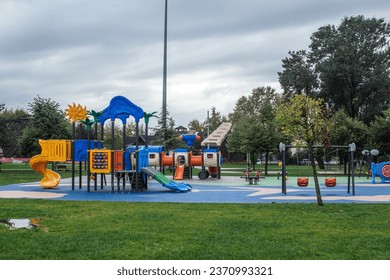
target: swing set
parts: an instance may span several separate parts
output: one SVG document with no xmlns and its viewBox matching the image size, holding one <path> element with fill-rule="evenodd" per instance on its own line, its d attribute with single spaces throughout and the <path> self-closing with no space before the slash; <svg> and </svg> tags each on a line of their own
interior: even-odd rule
<svg viewBox="0 0 390 280">
<path fill-rule="evenodd" d="M 348 149 L 348 189 L 347 191 L 349 194 L 352 186 L 352 195 L 355 195 L 354 167 L 354 153 L 356 150 L 356 145 L 353 143 L 347 146 L 333 145 L 332 148 L 343 149 Z M 286 180 L 286 148 L 298 148 L 298 147 L 284 144 L 285 143 L 279 143 L 279 149 L 281 153 L 282 159 L 282 193 L 285 194 L 287 193 Z M 302 187 L 307 187 L 309 184 L 309 178 L 305 176 L 298 176 L 297 181 L 297 186 Z M 325 177 L 325 187 L 336 187 L 337 183 L 336 177 Z M 325 147 L 319 146 L 313 148 L 323 148 Z M 298 156 L 297 158 L 297 164 L 299 164 Z M 304 147 L 299 147 L 300 148 L 306 148 Z"/>
<path fill-rule="evenodd" d="M 307 187 L 309 184 L 309 178 L 305 176 L 298 176 L 297 181 L 297 186 L 302 187 Z M 337 185 L 337 181 L 336 177 L 329 177 L 327 175 L 324 181 L 326 187 L 334 187 Z M 298 166 L 301 165 L 310 165 L 311 163 L 311 161 L 304 159 L 300 161 L 298 156 L 299 152 L 297 152 L 297 172 L 299 175 L 299 170 Z M 325 173 L 327 173 L 328 166 L 326 164 L 325 167 Z M 325 148 L 324 150 L 324 157 L 326 160 Z"/>
</svg>

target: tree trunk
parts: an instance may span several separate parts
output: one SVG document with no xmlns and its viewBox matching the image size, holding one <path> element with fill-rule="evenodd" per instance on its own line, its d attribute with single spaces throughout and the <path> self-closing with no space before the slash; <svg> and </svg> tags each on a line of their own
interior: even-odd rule
<svg viewBox="0 0 390 280">
<path fill-rule="evenodd" d="M 256 161 L 255 160 L 255 154 L 253 151 L 251 154 L 251 158 L 252 170 L 255 170 Z"/>
<path fill-rule="evenodd" d="M 269 151 L 266 151 L 265 166 L 264 172 L 266 176 L 267 174 L 268 176 L 268 161 Z"/>
<path fill-rule="evenodd" d="M 322 199 L 319 183 L 318 178 L 317 170 L 316 168 L 314 154 L 313 149 L 310 145 L 309 147 L 309 151 L 311 162 L 312 169 L 315 185 L 316 194 L 317 200 L 317 204 L 318 206 L 322 206 L 324 205 Z"/>
<path fill-rule="evenodd" d="M 316 157 L 319 169 L 320 169 L 324 170 L 325 168 L 324 159 L 323 155 L 321 151 L 317 151 L 315 157 Z"/>
</svg>

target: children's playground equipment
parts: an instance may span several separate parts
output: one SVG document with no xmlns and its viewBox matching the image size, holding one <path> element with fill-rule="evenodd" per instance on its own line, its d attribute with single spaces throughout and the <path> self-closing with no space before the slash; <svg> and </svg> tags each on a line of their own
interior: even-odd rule
<svg viewBox="0 0 390 280">
<path fill-rule="evenodd" d="M 371 167 L 372 175 L 371 173 L 372 179 L 372 183 L 376 183 L 375 177 L 378 176 L 381 178 L 381 183 L 385 183 L 386 181 L 390 181 L 390 162 L 382 162 L 377 164 L 375 163 L 371 163 Z"/>
<path fill-rule="evenodd" d="M 164 147 L 160 146 L 148 147 L 148 166 L 158 167 L 163 174 L 165 173 L 165 168 L 168 167 L 173 170 L 174 175 L 173 176 L 174 180 L 193 179 L 193 168 L 197 167 L 201 169 L 198 173 L 199 179 L 206 179 L 212 177 L 220 179 L 221 177 L 221 170 L 222 158 L 219 149 L 222 143 L 226 138 L 231 127 L 231 123 L 222 123 L 219 127 L 202 142 L 201 143 L 201 150 L 194 150 L 193 148 L 195 141 L 200 141 L 201 139 L 199 135 L 195 134 L 183 134 L 178 137 L 187 144 L 188 148 L 178 148 L 168 153 L 164 151 Z"/>
<path fill-rule="evenodd" d="M 353 142 L 347 146 L 343 146 L 335 145 L 331 146 L 334 148 L 348 149 L 348 185 L 347 192 L 350 193 L 352 187 L 352 195 L 355 195 L 355 191 L 354 168 L 354 154 L 356 150 L 356 146 Z M 287 193 L 286 178 L 286 148 L 296 148 L 295 146 L 287 145 L 283 143 L 279 143 L 279 148 L 282 158 L 282 193 L 285 194 Z M 309 183 L 309 177 L 297 177 L 297 185 L 300 187 L 307 187 Z M 336 177 L 329 177 L 325 179 L 325 187 L 336 187 Z M 390 169 L 389 174 L 390 176 Z"/>
<path fill-rule="evenodd" d="M 309 183 L 309 179 L 308 177 L 298 176 L 297 181 L 297 186 L 302 187 L 307 187 Z M 309 161 L 305 159 L 304 158 L 301 162 L 298 157 L 298 151 L 297 153 L 297 165 L 305 165 L 309 164 Z M 297 166 L 297 170 L 299 170 L 298 168 Z"/>
<path fill-rule="evenodd" d="M 170 180 L 162 174 L 162 173 L 151 167 L 145 167 L 141 169 L 144 173 L 150 176 L 154 179 L 159 182 L 165 187 L 176 191 L 185 192 L 191 190 L 191 189 L 188 184 L 176 182 L 172 180 Z"/>
<path fill-rule="evenodd" d="M 47 162 L 61 162 L 72 161 L 72 187 L 74 191 L 75 162 L 79 161 L 79 189 L 82 185 L 82 162 L 86 163 L 88 172 L 87 179 L 87 187 L 90 192 L 90 179 L 94 180 L 96 191 L 98 178 L 97 174 L 101 174 L 101 186 L 103 190 L 103 176 L 111 173 L 111 188 L 114 192 L 114 180 L 117 179 L 117 187 L 120 191 L 120 180 L 125 191 L 126 181 L 130 181 L 131 189 L 142 190 L 148 187 L 148 175 L 167 188 L 178 192 L 191 191 L 190 184 L 173 181 L 186 178 L 191 179 L 193 167 L 201 167 L 198 177 L 204 179 L 211 176 L 220 178 L 220 167 L 222 162 L 219 148 L 231 127 L 231 123 L 224 123 L 212 134 L 202 142 L 202 151 L 197 153 L 191 149 L 195 141 L 200 141 L 200 137 L 196 135 L 181 135 L 180 139 L 186 143 L 189 148 L 174 150 L 171 155 L 165 153 L 164 148 L 160 146 L 138 146 L 139 130 L 139 121 L 145 115 L 143 110 L 122 96 L 116 96 L 110 101 L 110 105 L 100 113 L 89 113 L 79 105 L 68 106 L 67 117 L 73 122 L 73 140 L 38 140 L 42 148 L 41 154 L 31 158 L 30 164 L 33 169 L 43 175 L 41 183 L 42 188 L 55 188 L 60 183 L 60 175 L 54 171 L 46 168 Z M 114 147 L 114 125 L 115 119 L 121 119 L 123 126 L 123 138 L 125 138 L 125 130 L 126 120 L 132 115 L 136 122 L 136 146 L 125 147 L 121 150 L 110 150 L 102 148 L 103 132 L 100 140 L 90 140 L 89 132 L 91 125 L 100 123 L 102 129 L 106 120 L 110 119 L 112 126 L 112 147 Z M 88 135 L 88 140 L 76 140 L 74 130 L 76 121 L 82 121 L 87 125 Z M 174 169 L 174 180 L 168 179 L 164 174 L 164 170 L 167 166 Z M 93 116 L 94 121 L 88 120 L 87 115 Z"/>
<path fill-rule="evenodd" d="M 63 162 L 70 159 L 70 141 L 64 140 L 39 140 L 39 144 L 42 149 L 41 154 L 35 156 L 30 159 L 30 165 L 33 170 L 42 174 L 43 178 L 40 182 L 40 184 L 43 188 L 48 189 L 54 188 L 59 185 L 60 179 L 60 175 L 54 171 L 46 168 L 48 162 L 51 161 L 52 162 L 61 161 Z"/>
<path fill-rule="evenodd" d="M 213 132 L 218 136 L 214 136 L 212 134 L 201 143 L 201 150 L 194 150 L 193 147 L 195 141 L 200 141 L 200 136 L 195 134 L 184 134 L 178 137 L 187 144 L 188 148 L 178 148 L 172 151 L 169 154 L 164 151 L 164 147 L 160 146 L 156 146 L 148 147 L 148 166 L 153 166 L 158 169 L 164 174 L 165 172 L 165 168 L 168 167 L 173 170 L 174 175 L 173 176 L 174 180 L 192 179 L 193 175 L 193 168 L 200 167 L 201 169 L 198 173 L 198 177 L 203 180 L 212 177 L 220 179 L 221 177 L 221 170 L 222 158 L 219 150 L 220 146 L 226 137 L 231 127 L 231 123 L 223 123 Z M 130 159 L 134 162 L 134 158 Z"/>
<path fill-rule="evenodd" d="M 298 176 L 297 181 L 297 186 L 302 187 L 307 187 L 309 184 L 309 177 L 305 176 Z M 326 187 L 335 187 L 337 183 L 337 181 L 336 177 L 326 177 L 324 181 Z M 298 151 L 297 153 L 297 165 L 309 165 L 310 163 L 311 162 L 307 159 L 304 159 L 300 161 L 298 157 Z M 325 173 L 328 167 L 326 165 L 325 169 Z M 299 172 L 298 166 L 297 169 Z"/>
<path fill-rule="evenodd" d="M 309 183 L 309 178 L 307 177 L 298 177 L 297 180 L 297 185 L 300 187 L 307 187 Z"/>
<path fill-rule="evenodd" d="M 40 155 L 35 156 L 30 160 L 30 164 L 33 169 L 43 175 L 41 182 L 42 188 L 53 188 L 59 185 L 60 179 L 60 175 L 52 170 L 46 168 L 47 162 L 64 162 L 72 160 L 72 187 L 74 190 L 74 162 L 79 160 L 80 166 L 80 189 L 81 187 L 81 163 L 86 162 L 88 166 L 88 191 L 90 191 L 90 184 L 91 174 L 111 174 L 111 182 L 112 190 L 114 190 L 114 178 L 128 177 L 132 187 L 138 190 L 147 189 L 147 175 L 151 175 L 159 180 L 164 186 L 177 191 L 187 191 L 191 190 L 191 185 L 184 183 L 178 184 L 167 179 L 163 181 L 161 176 L 147 168 L 148 164 L 148 152 L 145 148 L 141 153 L 138 146 L 139 126 L 139 121 L 144 115 L 144 111 L 124 97 L 120 96 L 116 96 L 110 101 L 110 105 L 99 114 L 95 114 L 93 123 L 88 118 L 83 122 L 88 125 L 87 130 L 89 131 L 90 125 L 100 123 L 103 128 L 106 120 L 110 119 L 112 123 L 112 134 L 114 134 L 114 123 L 117 118 L 121 120 L 124 128 L 128 117 L 133 116 L 136 122 L 136 145 L 133 156 L 135 162 L 127 166 L 124 165 L 124 151 L 118 151 L 102 149 L 101 142 L 97 141 L 84 140 L 39 140 L 42 150 Z M 72 120 L 74 128 L 75 122 L 86 118 L 86 109 L 75 105 L 73 107 L 69 105 L 68 114 L 68 118 Z M 95 189 L 97 189 L 97 176 L 93 176 L 95 179 Z"/>
<path fill-rule="evenodd" d="M 73 141 L 69 140 L 44 140 L 40 139 L 39 144 L 41 147 L 41 154 L 33 156 L 30 160 L 30 165 L 33 170 L 43 175 L 43 179 L 41 180 L 40 184 L 43 188 L 48 189 L 55 188 L 59 183 L 61 178 L 59 174 L 56 172 L 47 168 L 47 162 L 64 162 L 72 160 L 72 145 L 74 142 L 74 159 L 80 162 L 80 164 L 87 161 L 87 140 L 77 140 Z M 99 142 L 91 141 L 90 146 L 94 148 L 96 145 L 96 148 L 101 147 L 101 143 Z"/>
<path fill-rule="evenodd" d="M 232 123 L 224 122 L 205 139 L 200 143 L 203 148 L 202 166 L 202 170 L 198 174 L 199 179 L 207 179 L 210 175 L 214 177 L 216 176 L 219 180 L 221 177 L 221 170 L 220 166 L 222 162 L 222 158 L 220 157 L 220 153 L 217 154 L 218 149 L 226 138 L 232 126 Z M 207 166 L 208 170 L 205 170 Z M 219 156 L 215 158 L 214 156 Z"/>
<path fill-rule="evenodd" d="M 337 183 L 337 181 L 336 177 L 328 177 L 330 178 L 325 178 L 325 186 L 328 187 L 335 187 Z"/>
<path fill-rule="evenodd" d="M 367 179 L 371 178 L 369 177 L 375 178 L 376 175 L 373 176 L 375 177 L 372 177 L 372 170 L 371 168 L 373 161 L 375 165 L 375 163 L 373 160 L 374 158 L 378 156 L 380 152 L 376 149 L 373 149 L 369 150 L 365 149 L 361 152 L 362 156 L 362 157 L 360 161 L 359 162 L 359 177 L 361 177 L 363 169 L 365 166 L 367 168 L 366 172 L 367 176 Z M 379 176 L 380 171 L 377 175 Z"/>
</svg>

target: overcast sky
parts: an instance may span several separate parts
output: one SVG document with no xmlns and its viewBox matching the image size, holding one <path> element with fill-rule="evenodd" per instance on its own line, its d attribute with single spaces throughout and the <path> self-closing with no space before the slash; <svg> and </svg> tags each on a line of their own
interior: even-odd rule
<svg viewBox="0 0 390 280">
<path fill-rule="evenodd" d="M 63 109 L 74 102 L 97 112 L 107 107 L 111 98 L 117 95 L 123 95 L 147 112 L 161 111 L 162 99 L 164 0 L 0 0 L 0 103 L 5 103 L 7 108 L 26 108 L 36 95 L 55 100 Z M 288 55 L 289 50 L 307 49 L 310 42 L 310 35 L 320 27 L 329 24 L 338 25 L 345 16 L 363 15 L 367 17 L 385 18 L 389 22 L 390 8 L 389 0 L 207 0 L 168 0 L 168 110 L 177 124 L 186 126 L 191 119 L 205 120 L 207 111 L 213 106 L 225 116 L 232 111 L 238 98 L 251 93 L 252 89 L 261 86 L 272 86 L 280 92 L 277 72 L 281 70 L 281 60 Z M 157 121 L 151 121 L 152 127 Z"/>
</svg>

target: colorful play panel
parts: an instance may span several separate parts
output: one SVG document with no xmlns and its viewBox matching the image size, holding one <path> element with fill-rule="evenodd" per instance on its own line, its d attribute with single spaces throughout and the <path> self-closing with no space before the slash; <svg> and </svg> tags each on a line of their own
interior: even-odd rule
<svg viewBox="0 0 390 280">
<path fill-rule="evenodd" d="M 376 183 L 376 176 L 379 176 L 381 180 L 382 183 L 389 182 L 390 182 L 390 162 L 383 162 L 381 163 L 377 163 L 379 164 L 373 163 L 371 164 L 372 176 L 372 183 Z"/>
</svg>

